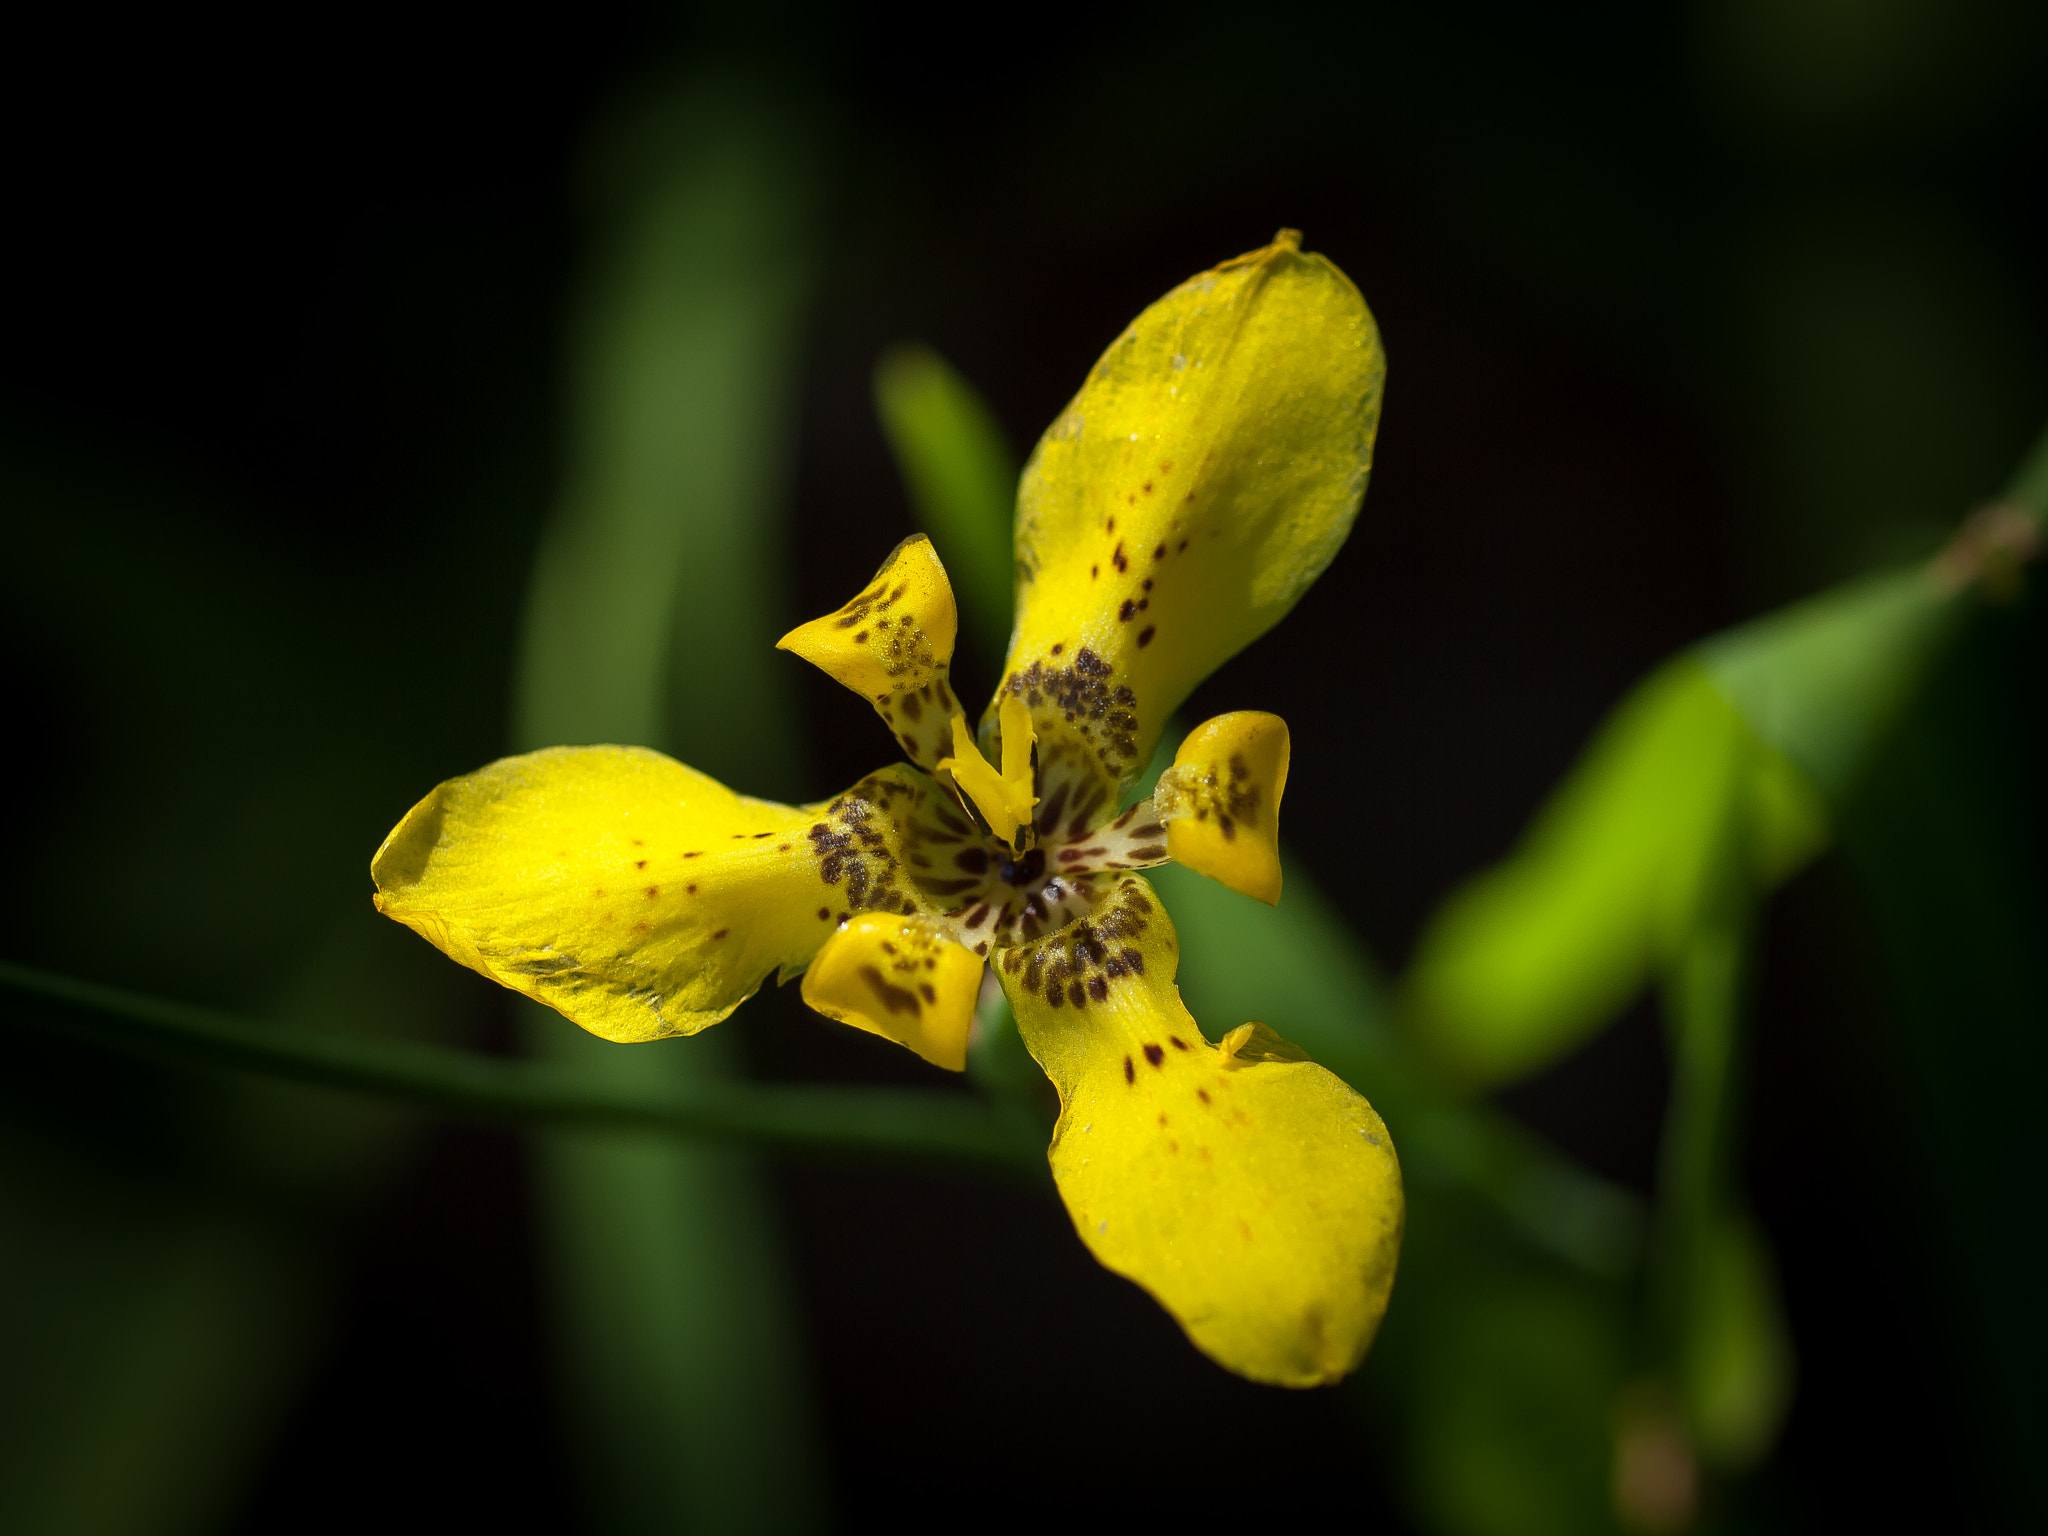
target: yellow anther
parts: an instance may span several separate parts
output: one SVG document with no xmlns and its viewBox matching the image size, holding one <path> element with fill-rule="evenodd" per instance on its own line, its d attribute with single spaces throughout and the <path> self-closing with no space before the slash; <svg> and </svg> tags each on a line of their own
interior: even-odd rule
<svg viewBox="0 0 2048 1536">
<path fill-rule="evenodd" d="M 1028 709 L 1013 695 L 1004 696 L 997 715 L 1002 739 L 1002 769 L 999 774 L 982 755 L 963 714 L 956 711 L 951 719 L 954 755 L 939 761 L 937 768 L 949 771 L 963 792 L 971 799 L 995 836 L 1021 853 L 1029 844 L 1036 799 L 1032 758 L 1035 735 Z"/>
<path fill-rule="evenodd" d="M 1218 1044 L 1219 1065 L 1233 1067 L 1260 1062 L 1289 1062 L 1309 1060 L 1307 1053 L 1262 1022 L 1252 1021 L 1241 1025 L 1227 1032 Z"/>
</svg>

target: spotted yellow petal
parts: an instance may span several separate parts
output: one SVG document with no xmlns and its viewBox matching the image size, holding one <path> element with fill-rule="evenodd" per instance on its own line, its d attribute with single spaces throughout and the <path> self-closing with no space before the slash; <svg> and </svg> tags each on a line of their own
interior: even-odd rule
<svg viewBox="0 0 2048 1536">
<path fill-rule="evenodd" d="M 558 1010 L 591 1033 L 622 1042 L 692 1034 L 724 1018 L 775 970 L 802 968 L 839 924 L 858 912 L 937 910 L 912 878 L 911 833 L 942 796 L 930 779 L 906 767 L 879 772 L 830 802 L 800 808 L 746 797 L 661 754 L 637 747 L 552 748 L 503 760 L 439 786 L 408 813 L 371 863 L 376 906 L 475 971 Z"/>
<path fill-rule="evenodd" d="M 1166 828 L 1170 857 L 1232 889 L 1276 905 L 1283 885 L 1278 846 L 1278 813 L 1290 762 L 1290 736 L 1284 721 L 1268 712 L 1240 711 L 1213 718 L 1191 731 L 1177 752 L 1174 764 L 1161 774 L 1153 799 L 1156 817 Z"/>
<path fill-rule="evenodd" d="M 950 938 L 940 925 L 919 917 L 870 913 L 857 915 L 830 937 L 805 971 L 801 995 L 808 1006 L 834 1020 L 893 1040 L 934 1064 L 955 1072 L 965 1070 L 967 1043 L 984 967 L 983 959 Z"/>
<path fill-rule="evenodd" d="M 1000 952 L 998 970 L 1026 1044 L 1059 1089 L 1062 1109 L 1049 1154 L 1056 1181 L 1080 1236 L 1103 1265 L 1139 1283 L 1173 1315 L 1198 1347 L 1228 1369 L 1257 1381 L 1300 1387 L 1335 1381 L 1361 1362 L 1386 1307 L 1397 1259 L 1404 1209 L 1399 1170 L 1387 1130 L 1367 1100 L 1260 1025 L 1233 1031 L 1223 1049 L 1205 1039 L 1174 986 L 1178 944 L 1165 911 L 1142 878 L 1125 874 L 1096 902 L 1094 914 L 1034 944 Z"/>
<path fill-rule="evenodd" d="M 1374 321 L 1354 284 L 1327 259 L 1300 251 L 1298 233 L 1283 230 L 1273 244 L 1192 279 L 1146 310 L 1105 353 L 1074 400 L 1042 437 L 1021 479 L 1016 541 L 1019 576 L 1017 622 L 1001 689 L 1026 699 L 1038 730 L 1047 796 L 1061 780 L 1113 807 L 1116 790 L 1144 765 L 1169 714 L 1204 676 L 1280 619 L 1328 564 L 1347 535 L 1364 493 L 1379 413 L 1385 361 Z"/>
<path fill-rule="evenodd" d="M 794 652 L 870 701 L 912 761 L 929 769 L 951 749 L 950 718 L 959 708 L 950 692 L 948 674 L 957 632 L 957 610 L 948 578 L 928 538 L 920 533 L 900 543 L 860 594 L 834 612 L 793 629 L 778 642 L 778 648 Z"/>
</svg>

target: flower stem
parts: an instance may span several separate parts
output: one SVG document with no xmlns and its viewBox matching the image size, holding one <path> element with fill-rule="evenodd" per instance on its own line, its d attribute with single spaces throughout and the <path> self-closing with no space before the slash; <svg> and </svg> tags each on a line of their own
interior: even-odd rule
<svg viewBox="0 0 2048 1536">
<path fill-rule="evenodd" d="M 715 1081 L 653 1090 L 600 1081 L 577 1071 L 409 1042 L 308 1033 L 129 992 L 0 961 L 0 1017 L 103 1045 L 189 1064 L 241 1070 L 409 1103 L 417 1107 L 521 1125 L 646 1131 L 684 1139 L 749 1145 L 786 1152 L 863 1153 L 882 1158 L 950 1161 L 1043 1177 L 1046 1167 L 1042 1137 L 1031 1128 L 953 1092 L 767 1085 Z"/>
</svg>

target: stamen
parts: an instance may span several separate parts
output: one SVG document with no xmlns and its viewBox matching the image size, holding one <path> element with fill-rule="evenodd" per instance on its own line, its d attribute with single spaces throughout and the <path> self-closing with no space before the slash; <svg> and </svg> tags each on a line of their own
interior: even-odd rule
<svg viewBox="0 0 2048 1536">
<path fill-rule="evenodd" d="M 1032 816 L 1037 802 L 1033 754 L 1036 737 L 1027 708 L 1013 696 L 1005 696 L 999 710 L 1003 768 L 999 774 L 982 755 L 962 713 L 955 711 L 951 720 L 954 754 L 938 762 L 937 768 L 948 772 L 985 820 L 994 836 L 1020 856 L 1031 848 L 1036 836 Z"/>
</svg>

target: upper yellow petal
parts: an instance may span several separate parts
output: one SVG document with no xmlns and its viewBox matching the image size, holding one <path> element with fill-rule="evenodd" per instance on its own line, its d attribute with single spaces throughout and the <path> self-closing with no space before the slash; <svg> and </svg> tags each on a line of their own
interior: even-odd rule
<svg viewBox="0 0 2048 1536">
<path fill-rule="evenodd" d="M 914 881 L 904 853 L 908 829 L 941 795 L 929 779 L 905 767 L 877 773 L 829 803 L 799 808 L 738 795 L 698 771 L 646 748 L 555 748 L 506 759 L 439 786 L 407 814 L 372 860 L 378 910 L 412 927 L 459 962 L 562 1013 L 594 1034 L 623 1042 L 692 1034 L 724 1018 L 776 969 L 802 967 L 844 919 L 862 910 L 936 910 Z"/>
<path fill-rule="evenodd" d="M 860 594 L 836 611 L 791 630 L 777 646 L 796 653 L 871 702 L 914 763 L 930 768 L 949 746 L 948 721 L 958 707 L 949 692 L 948 673 L 957 634 L 957 611 L 950 583 L 928 537 L 920 533 L 900 542 Z"/>
<path fill-rule="evenodd" d="M 1205 1353 L 1239 1375 L 1274 1384 L 1305 1387 L 1337 1380 L 1362 1360 L 1388 1304 L 1405 1209 L 1398 1167 L 1386 1128 L 1363 1096 L 1259 1025 L 1232 1034 L 1228 1051 L 1206 1040 L 1174 987 L 1178 944 L 1164 910 L 1141 877 L 1126 875 L 1097 904 L 1096 913 L 1030 946 L 1000 952 L 998 969 L 1024 1041 L 1059 1089 L 1062 1108 L 1049 1155 L 1058 1186 L 1080 1236 L 1103 1265 L 1134 1280 L 1161 1302 Z"/>
<path fill-rule="evenodd" d="M 1161 776 L 1153 796 L 1156 818 L 1167 828 L 1167 845 L 1173 859 L 1237 891 L 1276 905 L 1283 885 L 1278 846 L 1278 809 L 1284 792 L 1291 754 L 1290 736 L 1284 721 L 1268 712 L 1240 711 L 1212 718 L 1188 734 L 1170 767 Z"/>
<path fill-rule="evenodd" d="M 1379 413 L 1385 361 L 1374 321 L 1354 284 L 1325 258 L 1300 252 L 1298 234 L 1284 230 L 1274 244 L 1186 282 L 1143 313 L 1097 363 L 1081 391 L 1041 439 L 1021 480 L 1016 541 L 1019 575 L 1017 622 L 1002 689 L 1027 700 L 1037 726 L 1048 795 L 1054 778 L 1120 785 L 1145 764 L 1166 718 L 1204 676 L 1282 617 L 1331 560 L 1349 531 L 1365 489 Z"/>
</svg>

